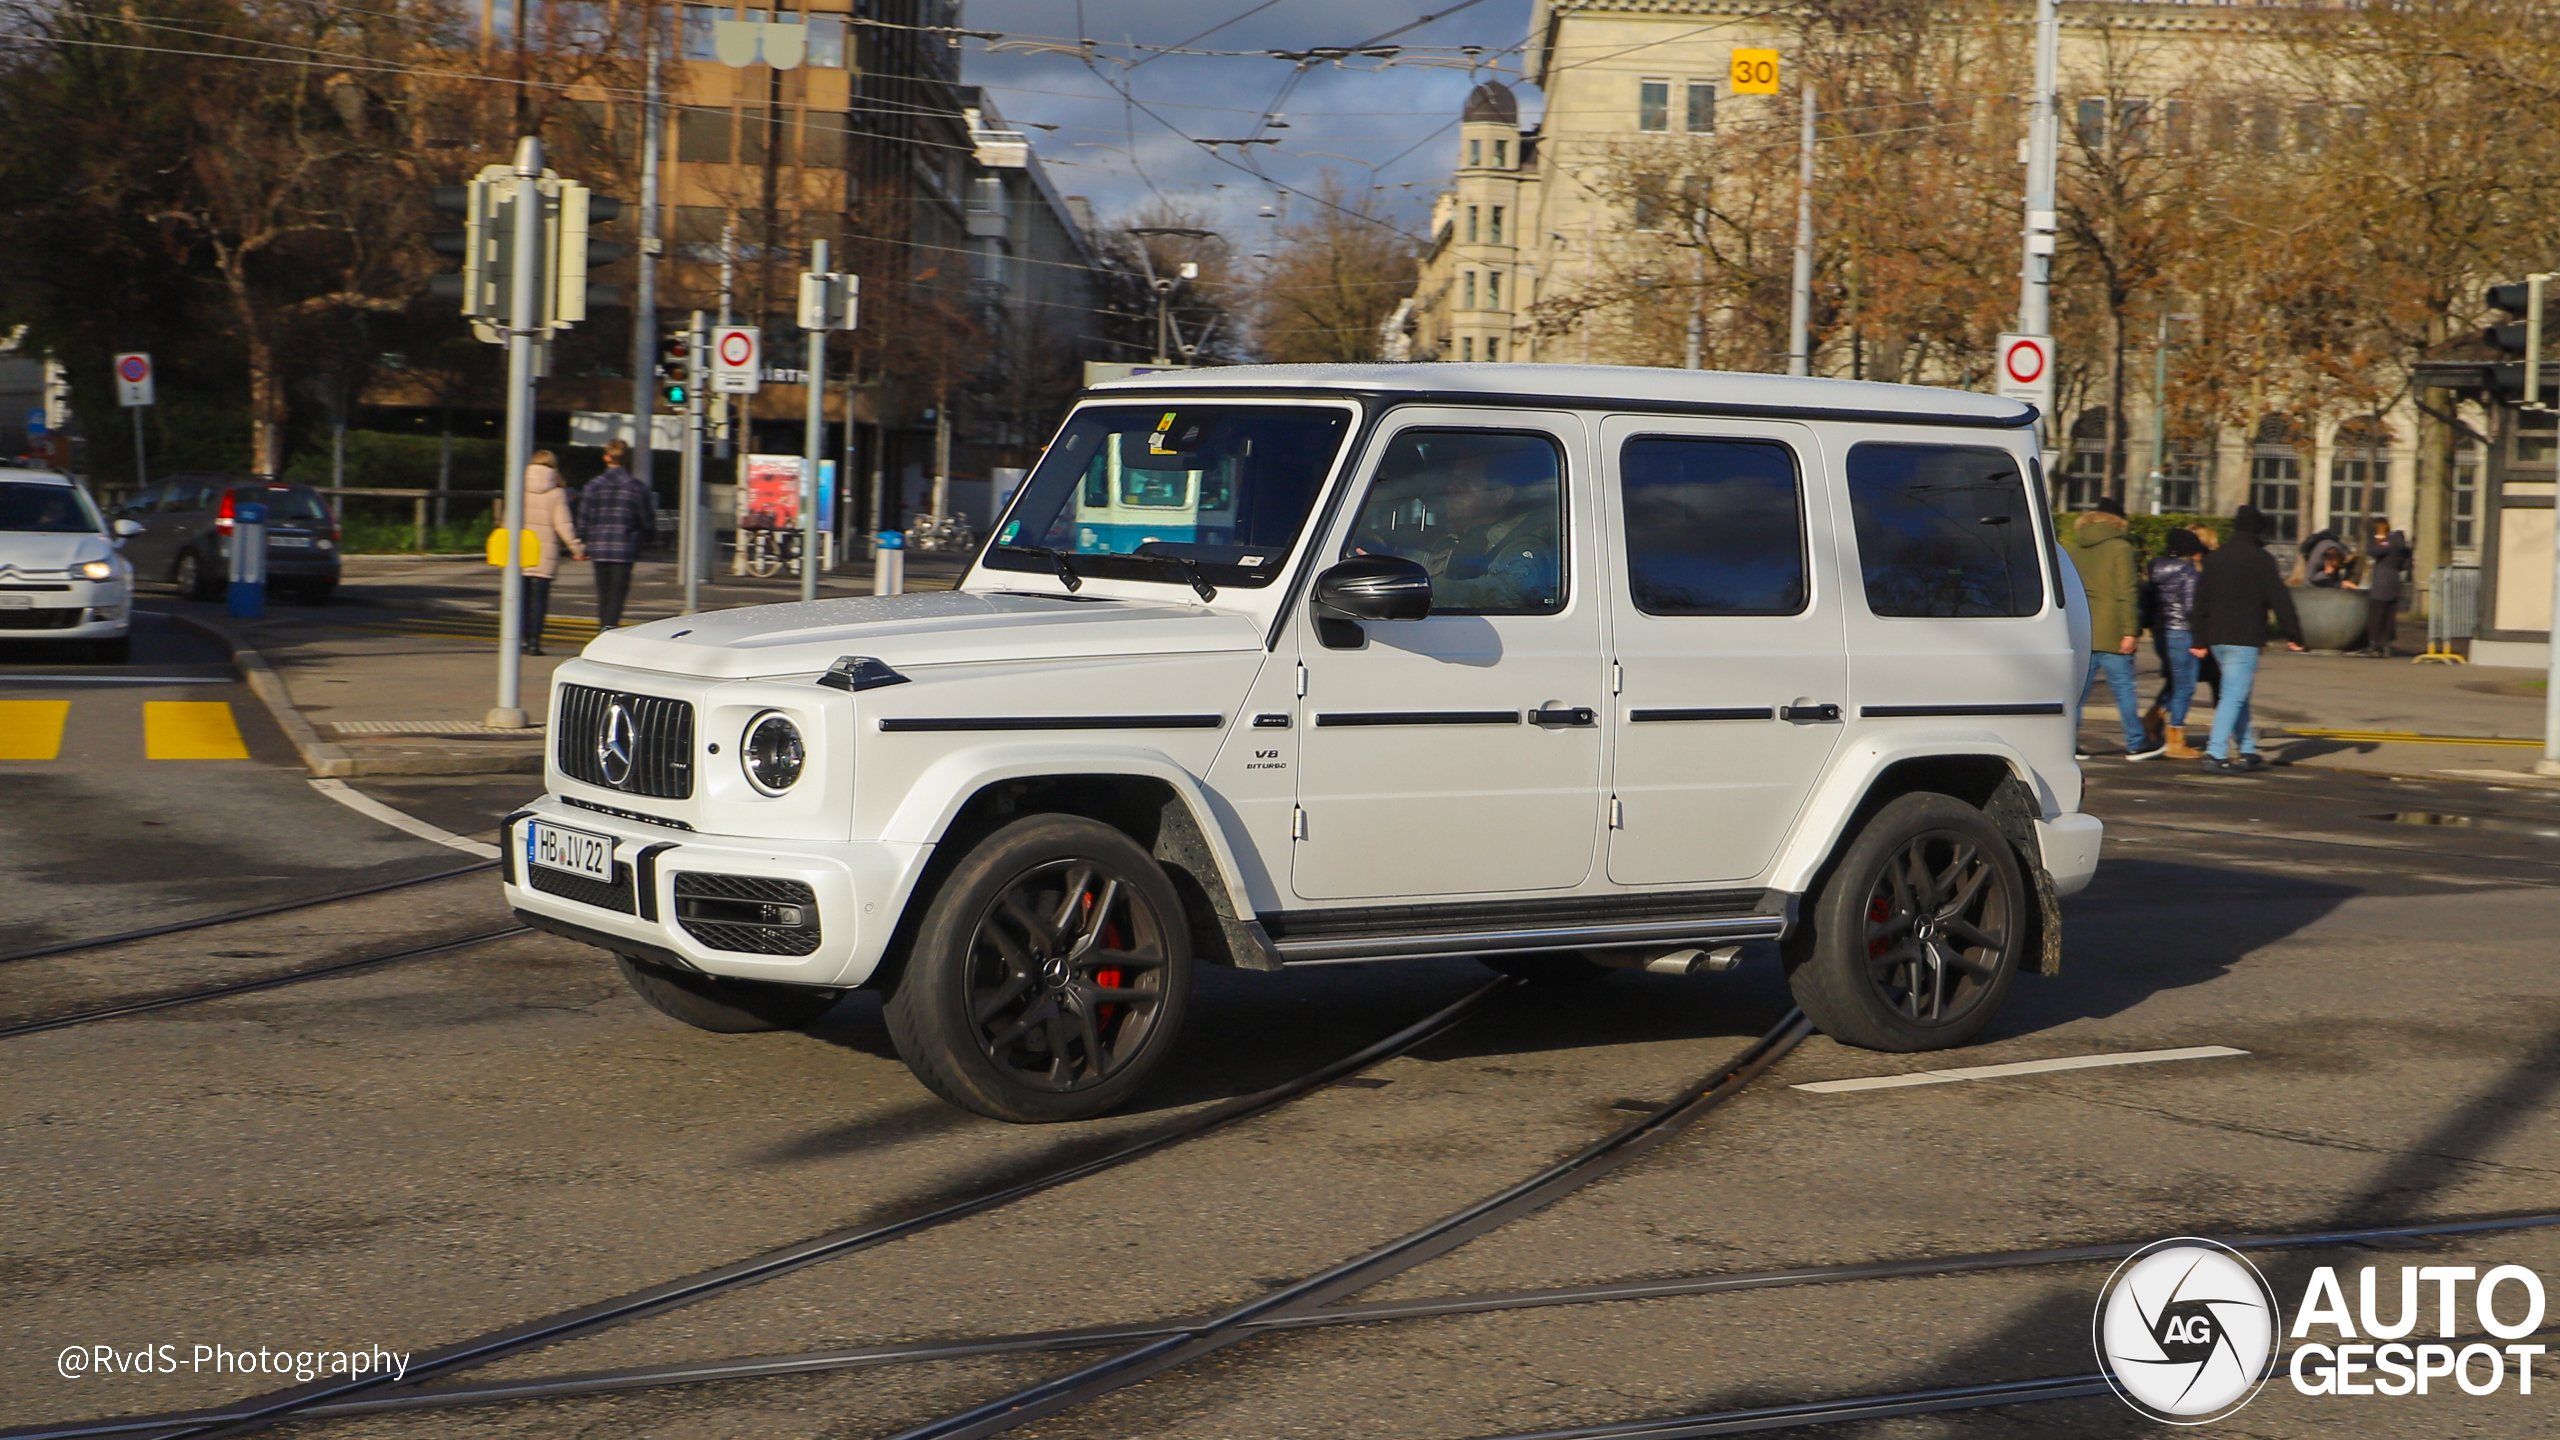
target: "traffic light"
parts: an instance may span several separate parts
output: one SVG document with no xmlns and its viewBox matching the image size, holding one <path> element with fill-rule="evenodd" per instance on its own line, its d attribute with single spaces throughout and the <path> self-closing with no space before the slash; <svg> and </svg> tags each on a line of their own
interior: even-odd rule
<svg viewBox="0 0 2560 1440">
<path fill-rule="evenodd" d="M 469 184 L 436 187 L 432 202 L 437 210 L 465 215 L 465 230 L 431 233 L 430 244 L 435 253 L 460 257 L 462 273 L 429 277 L 429 293 L 435 298 L 457 302 L 463 315 L 485 323 L 474 327 L 485 341 L 499 339 L 512 316 L 518 178 L 510 165 L 487 165 Z M 590 226 L 615 220 L 624 208 L 617 198 L 593 195 L 585 186 L 546 171 L 537 183 L 543 230 L 538 242 L 543 259 L 534 305 L 543 333 L 583 321 L 590 309 L 622 305 L 620 288 L 589 282 L 591 269 L 620 259 L 630 252 L 628 244 L 590 239 Z"/>
<path fill-rule="evenodd" d="M 2529 282 L 2515 282 L 2487 287 L 2485 302 L 2492 308 L 2520 317 L 2518 321 L 2486 327 L 2482 333 L 2483 340 L 2503 353 L 2521 355 L 2528 349 L 2528 321 L 2533 305 L 2532 292 L 2536 287 Z"/>
<path fill-rule="evenodd" d="M 616 198 L 595 195 L 579 182 L 546 177 L 542 185 L 548 242 L 548 324 L 569 325 L 585 320 L 589 308 L 615 307 L 623 303 L 619 287 L 589 283 L 587 277 L 593 267 L 614 262 L 631 252 L 628 244 L 590 239 L 590 226 L 618 218 L 623 204 Z"/>
<path fill-rule="evenodd" d="M 691 343 L 689 334 L 679 334 L 668 338 L 659 369 L 662 380 L 661 398 L 670 409 L 680 410 L 684 409 L 691 395 Z"/>
</svg>

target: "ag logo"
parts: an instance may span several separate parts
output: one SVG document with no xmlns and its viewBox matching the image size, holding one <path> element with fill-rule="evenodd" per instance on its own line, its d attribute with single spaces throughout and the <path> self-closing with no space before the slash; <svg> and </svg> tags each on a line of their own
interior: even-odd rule
<svg viewBox="0 0 2560 1440">
<path fill-rule="evenodd" d="M 2180 1238 L 2156 1242 L 2127 1259 L 2110 1279 L 2099 1300 L 2094 1325 L 2096 1352 L 2109 1381 L 2126 1402 L 2151 1418 L 2174 1424 L 2199 1424 L 2223 1418 L 2247 1404 L 2270 1374 L 2281 1317 L 2272 1292 L 2254 1267 L 2234 1251 L 2208 1240 Z"/>
<path fill-rule="evenodd" d="M 596 757 L 603 777 L 608 785 L 622 789 L 627 783 L 632 773 L 636 736 L 630 711 L 623 702 L 616 700 L 610 706 L 599 725 L 596 741 Z"/>
</svg>

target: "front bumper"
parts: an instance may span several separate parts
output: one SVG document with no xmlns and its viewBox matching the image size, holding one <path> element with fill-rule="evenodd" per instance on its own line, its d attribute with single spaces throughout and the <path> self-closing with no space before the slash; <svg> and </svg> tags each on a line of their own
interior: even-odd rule
<svg viewBox="0 0 2560 1440">
<path fill-rule="evenodd" d="M 132 612 L 130 582 L 122 578 L 103 581 L 74 580 L 63 590 L 30 592 L 31 607 L 0 610 L 0 641 L 95 640 L 116 638 L 129 632 Z"/>
<path fill-rule="evenodd" d="M 507 819 L 500 840 L 505 899 L 530 918 L 557 920 L 572 937 L 609 948 L 628 941 L 633 955 L 724 976 L 805 985 L 860 985 L 877 969 L 909 889 L 932 847 L 884 842 L 831 843 L 703 834 L 624 819 L 545 797 Z M 611 839 L 615 886 L 539 869 L 530 860 L 527 821 L 535 819 Z M 815 930 L 815 944 L 803 954 L 769 953 L 776 948 L 795 948 L 805 930 Z M 791 927 L 757 924 L 759 906 L 764 920 L 789 919 Z"/>
</svg>

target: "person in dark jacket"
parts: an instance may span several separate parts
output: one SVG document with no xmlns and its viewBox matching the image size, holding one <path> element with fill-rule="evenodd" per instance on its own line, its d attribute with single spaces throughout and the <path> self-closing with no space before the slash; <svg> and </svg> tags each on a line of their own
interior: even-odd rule
<svg viewBox="0 0 2560 1440">
<path fill-rule="evenodd" d="M 2267 641 L 2270 610 L 2293 652 L 2304 650 L 2299 616 L 2273 557 L 2263 547 L 2268 522 L 2256 506 L 2243 504 L 2235 512 L 2229 540 L 2205 556 L 2192 607 L 2193 656 L 2211 655 L 2221 671 L 2214 721 L 2202 767 L 2213 772 L 2255 771 L 2266 766 L 2258 751 L 2249 703 L 2260 649 Z"/>
<path fill-rule="evenodd" d="M 2165 756 L 2172 759 L 2197 759 L 2203 754 L 2190 745 L 2184 728 L 2197 684 L 2200 662 L 2193 654 L 2193 603 L 2205 546 L 2190 529 L 2172 528 L 2166 536 L 2166 553 L 2152 559 L 2147 570 L 2154 606 L 2152 629 L 2165 683 L 2150 715 L 2160 721 Z"/>
<path fill-rule="evenodd" d="M 2387 520 L 2375 520 L 2373 538 L 2366 552 L 2368 561 L 2366 594 L 2368 610 L 2367 656 L 2390 658 L 2394 653 L 2398 612 L 2406 597 L 2412 561 L 2411 547 L 2404 533 L 2390 528 Z"/>
<path fill-rule="evenodd" d="M 629 443 L 616 438 L 607 444 L 603 457 L 608 468 L 583 490 L 577 523 L 594 566 L 601 629 L 617 628 L 628 593 L 635 560 L 654 534 L 655 496 L 628 471 Z"/>
</svg>

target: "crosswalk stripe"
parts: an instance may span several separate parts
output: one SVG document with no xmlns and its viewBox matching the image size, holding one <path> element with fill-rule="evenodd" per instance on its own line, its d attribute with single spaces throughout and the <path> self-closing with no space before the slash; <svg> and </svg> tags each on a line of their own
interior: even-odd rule
<svg viewBox="0 0 2560 1440">
<path fill-rule="evenodd" d="M 250 759 L 228 701 L 145 701 L 143 708 L 145 752 L 148 759 Z"/>
<path fill-rule="evenodd" d="M 0 760 L 51 760 L 58 757 L 71 701 L 49 700 L 0 701 Z"/>
</svg>

